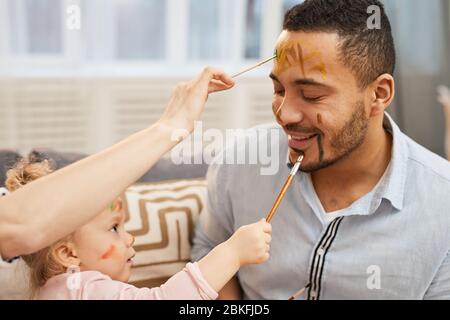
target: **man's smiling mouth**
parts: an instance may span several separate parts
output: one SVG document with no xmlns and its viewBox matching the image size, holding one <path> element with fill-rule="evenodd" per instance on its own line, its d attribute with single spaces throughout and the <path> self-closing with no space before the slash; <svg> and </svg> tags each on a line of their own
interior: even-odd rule
<svg viewBox="0 0 450 320">
<path fill-rule="evenodd" d="M 300 141 L 305 141 L 316 137 L 319 134 L 311 134 L 309 135 L 288 135 L 289 139 Z"/>
<path fill-rule="evenodd" d="M 306 134 L 298 133 L 291 133 L 293 134 L 288 134 L 288 143 L 290 148 L 294 150 L 303 151 L 309 148 L 312 144 L 316 137 L 320 137 L 318 133 L 310 133 Z"/>
</svg>

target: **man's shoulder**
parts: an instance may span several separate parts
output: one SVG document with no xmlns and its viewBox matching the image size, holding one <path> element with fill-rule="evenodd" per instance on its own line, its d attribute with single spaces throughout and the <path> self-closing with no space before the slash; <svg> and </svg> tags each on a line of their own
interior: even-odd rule
<svg viewBox="0 0 450 320">
<path fill-rule="evenodd" d="M 427 149 L 410 138 L 405 135 L 408 148 L 408 164 L 411 165 L 416 174 L 420 174 L 423 178 L 424 177 L 428 180 L 439 180 L 450 188 L 450 162 L 447 160 Z"/>
</svg>

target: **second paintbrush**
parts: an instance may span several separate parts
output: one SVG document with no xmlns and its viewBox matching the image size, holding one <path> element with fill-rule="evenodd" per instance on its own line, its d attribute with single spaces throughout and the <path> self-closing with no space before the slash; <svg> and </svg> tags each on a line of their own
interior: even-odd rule
<svg viewBox="0 0 450 320">
<path fill-rule="evenodd" d="M 292 169 L 290 173 L 277 198 L 271 210 L 266 218 L 266 220 L 269 224 L 272 219 L 276 212 L 276 211 L 281 203 L 281 202 L 290 186 L 295 176 L 298 172 L 300 168 L 302 162 L 304 158 L 304 155 L 301 155 L 297 160 Z"/>
</svg>

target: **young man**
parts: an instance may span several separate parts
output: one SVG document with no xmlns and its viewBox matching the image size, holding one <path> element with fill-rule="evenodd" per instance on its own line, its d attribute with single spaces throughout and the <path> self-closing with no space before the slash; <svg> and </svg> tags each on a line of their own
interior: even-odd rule
<svg viewBox="0 0 450 320">
<path fill-rule="evenodd" d="M 405 136 L 385 111 L 392 102 L 395 92 L 394 72 L 395 50 L 389 21 L 380 2 L 375 0 L 307 0 L 289 11 L 285 16 L 284 27 L 277 44 L 277 58 L 271 76 L 274 85 L 273 110 L 277 120 L 281 132 L 279 141 L 271 141 L 279 146 L 280 160 L 289 159 L 274 176 L 261 176 L 257 165 L 238 166 L 214 164 L 208 174 L 208 205 L 197 228 L 192 257 L 197 260 L 243 225 L 266 215 L 290 171 L 290 167 L 300 154 L 305 154 L 301 168 L 272 222 L 273 232 L 271 259 L 264 265 L 243 268 L 221 294 L 222 298 L 241 298 L 256 299 L 286 299 L 305 286 L 305 299 L 450 299 L 450 169 L 450 164 Z M 380 9 L 380 28 L 370 28 L 368 8 L 374 4 Z"/>
</svg>

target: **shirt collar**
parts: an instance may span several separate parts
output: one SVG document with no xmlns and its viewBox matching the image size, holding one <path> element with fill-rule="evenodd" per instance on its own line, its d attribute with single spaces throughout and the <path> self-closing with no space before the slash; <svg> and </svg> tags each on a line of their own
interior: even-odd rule
<svg viewBox="0 0 450 320">
<path fill-rule="evenodd" d="M 375 190 L 374 198 L 377 199 L 383 198 L 389 200 L 394 207 L 398 210 L 402 210 L 403 206 L 406 178 L 408 151 L 406 142 L 403 134 L 397 125 L 390 116 L 386 112 L 383 124 L 384 128 L 392 134 L 393 138 L 392 154 L 390 163 L 383 177 Z"/>
<path fill-rule="evenodd" d="M 369 213 L 374 213 L 381 203 L 382 198 L 383 199 L 389 200 L 393 207 L 400 211 L 403 207 L 404 196 L 405 188 L 408 152 L 405 137 L 397 125 L 388 113 L 385 113 L 383 124 L 384 129 L 392 134 L 393 140 L 391 160 L 384 174 L 377 185 L 372 191 L 374 196 L 369 209 Z M 289 168 L 291 169 L 293 165 L 291 164 L 288 151 L 286 163 Z"/>
</svg>

